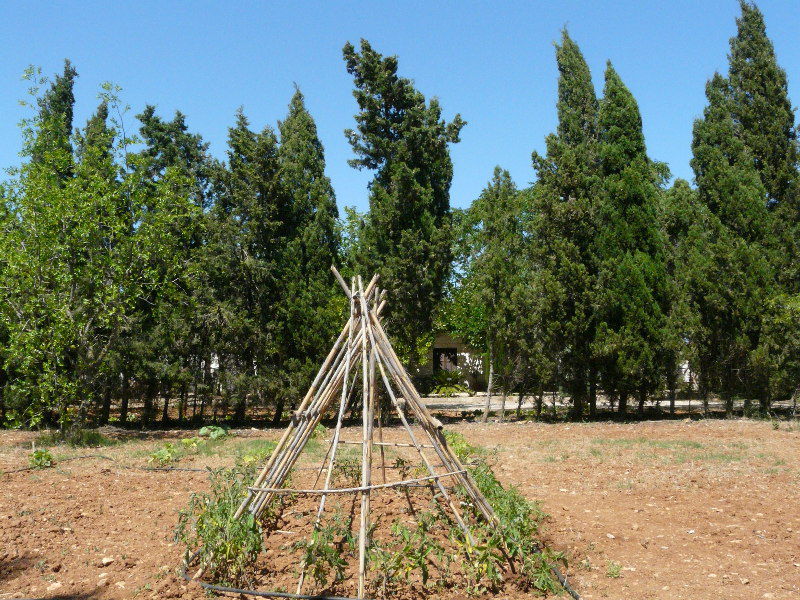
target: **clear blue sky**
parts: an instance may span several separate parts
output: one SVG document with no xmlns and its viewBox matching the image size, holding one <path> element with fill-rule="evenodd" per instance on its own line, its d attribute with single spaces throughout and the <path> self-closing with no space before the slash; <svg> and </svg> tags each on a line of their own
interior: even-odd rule
<svg viewBox="0 0 800 600">
<path fill-rule="evenodd" d="M 19 77 L 28 64 L 40 65 L 48 74 L 59 71 L 66 56 L 78 67 L 76 124 L 83 124 L 95 106 L 99 83 L 110 80 L 122 86 L 124 100 L 132 106 L 129 123 L 146 102 L 156 104 L 160 113 L 169 117 L 176 108 L 186 113 L 190 127 L 204 136 L 216 156 L 224 156 L 226 133 L 236 109 L 242 105 L 255 128 L 283 119 L 295 81 L 305 94 L 327 153 L 328 169 L 340 204 L 366 208 L 369 174 L 356 172 L 345 163 L 352 156 L 342 130 L 352 126 L 356 106 L 341 56 L 343 43 L 365 37 L 382 53 L 399 55 L 401 74 L 412 78 L 427 97 L 438 95 L 448 117 L 459 111 L 469 124 L 452 152 L 455 168 L 451 204 L 465 207 L 479 194 L 497 163 L 508 169 L 521 187 L 533 180 L 530 151 L 544 148 L 544 136 L 555 128 L 556 72 L 553 44 L 565 24 L 580 45 L 590 65 L 599 93 L 606 59 L 611 59 L 640 104 L 650 156 L 668 162 L 675 176 L 691 179 L 689 164 L 692 120 L 704 109 L 704 84 L 716 69 L 725 71 L 729 37 L 735 33 L 736 0 L 447 2 L 151 2 L 24 2 L 4 0 L 0 5 L 0 167 L 17 164 L 20 138 L 16 124 L 25 112 L 16 104 L 27 88 Z M 792 100 L 800 103 L 800 1 L 761 0 L 761 7 L 781 65 L 787 70 Z"/>
</svg>

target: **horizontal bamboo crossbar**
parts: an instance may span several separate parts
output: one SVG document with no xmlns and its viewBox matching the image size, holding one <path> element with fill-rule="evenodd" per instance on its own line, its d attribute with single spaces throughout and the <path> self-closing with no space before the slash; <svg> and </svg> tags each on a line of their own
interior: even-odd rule
<svg viewBox="0 0 800 600">
<path fill-rule="evenodd" d="M 461 470 L 440 474 L 388 483 L 346 488 L 318 489 L 300 489 L 248 487 L 249 491 L 288 495 L 292 494 L 311 495 L 322 495 L 342 493 L 353 493 L 364 492 L 373 490 L 407 486 L 431 480 L 437 480 L 442 478 L 464 474 L 467 471 Z"/>
<path fill-rule="evenodd" d="M 415 448 L 414 444 L 408 443 L 401 443 L 383 442 L 373 441 L 372 444 L 373 446 L 396 447 L 400 447 Z M 337 443 L 344 444 L 360 445 L 364 443 L 359 440 L 343 440 L 339 439 Z M 433 448 L 433 446 L 428 444 L 419 444 L 420 447 L 425 448 Z M 330 439 L 325 441 L 330 442 Z"/>
</svg>

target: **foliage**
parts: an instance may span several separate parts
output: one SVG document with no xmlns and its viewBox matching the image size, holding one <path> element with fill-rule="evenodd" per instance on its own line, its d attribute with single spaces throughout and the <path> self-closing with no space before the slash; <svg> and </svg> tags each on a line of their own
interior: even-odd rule
<svg viewBox="0 0 800 600">
<path fill-rule="evenodd" d="M 152 452 L 149 456 L 148 462 L 155 463 L 159 466 L 165 466 L 176 460 L 180 454 L 180 449 L 170 442 L 167 442 L 161 447 Z"/>
<path fill-rule="evenodd" d="M 293 547 L 302 550 L 302 565 L 318 586 L 324 589 L 329 583 L 341 581 L 344 577 L 344 571 L 347 563 L 342 555 L 342 546 L 347 545 L 351 549 L 355 547 L 355 540 L 351 531 L 351 521 L 337 512 L 332 518 L 315 526 L 309 539 L 296 542 Z"/>
<path fill-rule="evenodd" d="M 464 379 L 462 372 L 459 370 L 448 371 L 444 370 L 439 370 L 434 374 L 433 381 L 433 387 L 431 391 L 432 394 L 442 396 L 455 396 L 458 394 L 470 391 L 463 383 Z"/>
<path fill-rule="evenodd" d="M 661 379 L 666 318 L 669 308 L 665 259 L 665 242 L 656 217 L 660 178 L 659 167 L 647 157 L 640 113 L 635 99 L 609 62 L 606 69 L 604 93 L 598 113 L 598 147 L 602 184 L 598 210 L 597 269 L 596 329 L 592 346 L 593 353 L 605 389 L 616 389 L 620 394 L 620 411 L 625 409 L 624 397 L 638 391 L 640 398 L 655 391 Z"/>
<path fill-rule="evenodd" d="M 530 249 L 534 273 L 534 287 L 545 293 L 545 301 L 534 312 L 538 330 L 551 348 L 551 360 L 560 365 L 560 377 L 573 402 L 573 417 L 580 417 L 587 394 L 587 383 L 590 377 L 591 350 L 596 322 L 593 297 L 597 274 L 597 264 L 594 241 L 597 233 L 597 200 L 599 193 L 597 113 L 598 105 L 588 65 L 577 45 L 564 29 L 560 46 L 556 45 L 556 56 L 559 72 L 557 109 L 558 117 L 557 131 L 546 138 L 547 156 L 534 152 L 532 156 L 537 182 L 534 192 L 530 235 L 535 242 Z"/>
<path fill-rule="evenodd" d="M 228 429 L 218 426 L 212 425 L 201 427 L 197 435 L 201 437 L 206 437 L 210 440 L 214 440 L 221 439 L 227 437 L 229 433 Z"/>
<path fill-rule="evenodd" d="M 40 448 L 32 451 L 29 457 L 29 464 L 32 468 L 39 469 L 49 468 L 54 466 L 55 462 L 54 458 L 49 450 L 45 448 Z"/>
<path fill-rule="evenodd" d="M 224 585 L 246 585 L 252 583 L 252 566 L 262 548 L 262 533 L 260 525 L 249 512 L 234 520 L 233 515 L 244 497 L 248 478 L 236 469 L 222 469 L 210 472 L 210 492 L 192 493 L 187 508 L 181 510 L 174 540 L 186 546 L 185 556 L 187 560 L 196 551 L 197 560 L 206 567 L 206 572 L 211 579 Z"/>
<path fill-rule="evenodd" d="M 398 76 L 398 57 L 381 55 L 363 38 L 358 51 L 350 42 L 344 46 L 343 56 L 355 85 L 354 95 L 359 106 L 355 130 L 348 129 L 345 133 L 357 157 L 349 161 L 354 168 L 375 170 L 375 175 L 370 184 L 370 210 L 359 233 L 358 267 L 361 272 L 380 273 L 382 284 L 389 292 L 393 301 L 387 306 L 386 318 L 389 330 L 396 339 L 400 355 L 413 364 L 418 364 L 430 340 L 434 312 L 441 299 L 450 268 L 451 217 L 449 191 L 452 178 L 452 166 L 448 146 L 459 141 L 459 134 L 465 123 L 458 114 L 449 123 L 444 120 L 438 99 L 426 100 L 409 79 Z"/>
<path fill-rule="evenodd" d="M 502 563 L 506 560 L 505 554 L 520 565 L 521 582 L 526 586 L 541 592 L 559 592 L 560 586 L 551 573 L 550 565 L 564 560 L 563 555 L 542 549 L 537 540 L 540 524 L 547 517 L 538 504 L 527 500 L 514 485 L 504 488 L 497 479 L 484 454 L 478 449 L 471 447 L 457 434 L 445 432 L 449 445 L 462 461 L 470 463 L 469 469 L 471 477 L 494 511 L 498 520 L 497 524 L 487 523 L 478 515 L 476 507 L 472 506 L 476 519 L 476 525 L 471 529 L 476 544 L 467 550 L 465 564 L 469 578 L 469 586 L 473 594 L 496 590 L 502 578 Z M 466 494 L 460 489 L 462 500 L 468 500 Z"/>
</svg>

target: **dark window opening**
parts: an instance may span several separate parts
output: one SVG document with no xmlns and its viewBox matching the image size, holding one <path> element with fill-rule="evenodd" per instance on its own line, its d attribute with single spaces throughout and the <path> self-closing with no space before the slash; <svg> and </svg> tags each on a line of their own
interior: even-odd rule
<svg viewBox="0 0 800 600">
<path fill-rule="evenodd" d="M 457 368 L 457 348 L 435 348 L 433 352 L 433 366 L 434 372 L 443 371 L 455 371 Z"/>
</svg>

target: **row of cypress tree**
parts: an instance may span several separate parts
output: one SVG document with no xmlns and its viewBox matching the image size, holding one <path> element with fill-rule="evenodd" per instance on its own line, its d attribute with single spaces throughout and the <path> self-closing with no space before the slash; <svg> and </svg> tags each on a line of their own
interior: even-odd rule
<svg viewBox="0 0 800 600">
<path fill-rule="evenodd" d="M 669 168 L 647 156 L 638 104 L 610 62 L 606 66 L 602 99 L 597 99 L 590 71 L 578 47 L 565 30 L 555 52 L 559 71 L 557 131 L 546 138 L 546 154 L 532 153 L 536 184 L 518 192 L 508 173 L 499 168 L 479 199 L 460 218 L 459 266 L 444 324 L 491 356 L 491 375 L 505 396 L 512 391 L 535 394 L 540 408 L 544 390 L 561 389 L 571 398 L 573 417 L 595 412 L 599 389 L 624 413 L 632 396 L 642 410 L 648 400 L 664 398 L 662 389 L 674 403 L 683 367 L 688 364 L 703 401 L 717 394 L 730 412 L 739 397 L 748 409 L 754 400 L 766 412 L 772 400 L 790 398 L 800 384 L 800 290 L 798 242 L 800 215 L 797 132 L 784 72 L 778 65 L 758 7 L 742 1 L 737 34 L 731 38 L 728 74 L 715 73 L 706 86 L 707 106 L 693 125 L 692 160 L 696 187 L 681 179 L 668 186 Z"/>
<path fill-rule="evenodd" d="M 75 69 L 70 63 L 50 82 L 31 69 L 31 117 L 23 123 L 23 160 L 0 188 L 0 422 L 9 425 L 58 424 L 64 428 L 136 418 L 144 424 L 212 415 L 280 419 L 300 397 L 345 318 L 346 302 L 327 270 L 335 262 L 347 273 L 379 273 L 392 298 L 386 316 L 398 349 L 413 371 L 421 364 L 437 327 L 449 330 L 488 356 L 491 383 L 504 393 L 535 394 L 541 407 L 544 390 L 562 389 L 571 400 L 574 418 L 595 413 L 598 393 L 608 394 L 623 413 L 632 397 L 643 407 L 665 389 L 674 400 L 682 364 L 689 362 L 704 399 L 718 393 L 731 409 L 737 396 L 768 410 L 771 400 L 790 396 L 800 381 L 799 181 L 796 130 L 786 82 L 757 7 L 743 2 L 727 75 L 716 74 L 707 84 L 708 107 L 694 125 L 692 164 L 696 186 L 680 179 L 668 186 L 669 168 L 647 156 L 638 103 L 609 62 L 600 100 L 583 55 L 565 30 L 556 51 L 559 76 L 556 132 L 547 137 L 545 154 L 532 153 L 536 184 L 519 191 L 507 172 L 497 167 L 489 185 L 468 209 L 451 211 L 449 190 L 454 170 L 449 151 L 465 124 L 459 115 L 447 122 L 436 99 L 427 100 L 409 79 L 399 76 L 397 57 L 380 55 L 367 41 L 343 47 L 344 63 L 354 82 L 355 128 L 344 131 L 354 151 L 353 168 L 370 170 L 369 211 L 340 219 L 316 126 L 298 89 L 277 128 L 254 129 L 240 110 L 230 130 L 224 161 L 214 158 L 200 135 L 189 131 L 184 114 L 165 120 L 149 105 L 137 116 L 138 134 L 129 133 L 116 87 L 104 85 L 100 107 L 82 128 L 73 129 Z"/>
</svg>

